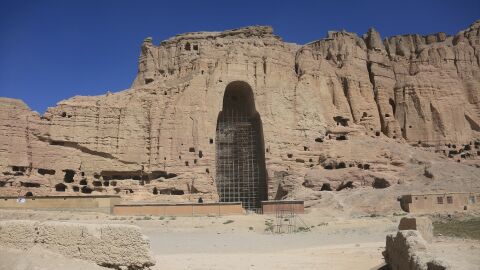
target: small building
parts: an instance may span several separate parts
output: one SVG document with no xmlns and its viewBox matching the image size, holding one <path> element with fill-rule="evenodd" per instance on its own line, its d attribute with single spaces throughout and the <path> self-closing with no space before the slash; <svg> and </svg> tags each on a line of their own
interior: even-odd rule
<svg viewBox="0 0 480 270">
<path fill-rule="evenodd" d="M 273 200 L 269 201 L 263 201 L 261 202 L 262 208 L 262 213 L 265 214 L 275 214 L 279 212 L 289 212 L 295 214 L 303 214 L 304 212 L 304 201 L 290 200 Z"/>
<path fill-rule="evenodd" d="M 411 213 L 423 213 L 442 212 L 465 211 L 475 209 L 480 209 L 480 192 L 452 192 L 450 193 L 440 193 L 418 194 L 403 195 L 400 199 L 401 208 L 405 211 Z"/>
</svg>

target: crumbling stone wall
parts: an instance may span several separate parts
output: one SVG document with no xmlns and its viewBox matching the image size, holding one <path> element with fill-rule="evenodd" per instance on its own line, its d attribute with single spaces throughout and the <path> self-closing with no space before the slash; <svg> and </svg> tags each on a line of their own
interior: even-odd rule
<svg viewBox="0 0 480 270">
<path fill-rule="evenodd" d="M 25 221 L 0 221 L 0 245 L 7 247 L 18 249 L 27 250 L 37 246 L 71 257 L 91 261 L 101 266 L 114 268 L 143 269 L 153 266 L 155 262 L 150 252 L 148 238 L 142 234 L 138 227 L 129 225 L 117 225 L 113 224 L 105 225 L 53 222 Z"/>
<path fill-rule="evenodd" d="M 428 252 L 427 243 L 422 237 L 418 231 L 414 230 L 401 230 L 397 232 L 396 236 L 392 234 L 387 236 L 386 241 L 386 250 L 383 254 L 386 262 L 392 270 L 443 270 L 450 269 L 445 263 L 440 261 Z"/>
<path fill-rule="evenodd" d="M 418 231 L 421 235 L 427 242 L 431 242 L 433 238 L 433 227 L 432 223 L 430 219 L 426 217 L 419 217 L 413 218 L 405 217 L 400 220 L 400 222 L 398 228 L 400 230 L 414 230 Z"/>
</svg>

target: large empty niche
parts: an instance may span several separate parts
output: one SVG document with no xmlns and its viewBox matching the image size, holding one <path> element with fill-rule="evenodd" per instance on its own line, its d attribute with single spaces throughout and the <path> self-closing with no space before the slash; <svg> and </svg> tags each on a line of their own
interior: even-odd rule
<svg viewBox="0 0 480 270">
<path fill-rule="evenodd" d="M 224 95 L 223 102 L 223 107 L 218 117 L 216 132 L 216 181 L 217 189 L 221 202 L 242 202 L 244 208 L 249 209 L 261 208 L 261 200 L 267 200 L 267 189 L 263 135 L 261 118 L 255 108 L 253 91 L 247 83 L 242 81 L 234 81 L 227 85 Z"/>
</svg>

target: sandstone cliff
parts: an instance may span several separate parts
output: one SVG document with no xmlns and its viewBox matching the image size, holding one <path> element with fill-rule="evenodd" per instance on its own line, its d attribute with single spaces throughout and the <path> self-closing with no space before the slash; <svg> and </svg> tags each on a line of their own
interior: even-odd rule
<svg viewBox="0 0 480 270">
<path fill-rule="evenodd" d="M 379 33 L 371 29 L 362 37 L 346 32 L 329 32 L 326 38 L 302 46 L 284 42 L 269 27 L 255 26 L 220 32 L 201 32 L 178 35 L 155 46 L 149 37 L 142 42 L 137 76 L 130 89 L 95 97 L 78 96 L 59 102 L 42 116 L 32 111 L 21 101 L 0 97 L 0 191 L 0 195 L 80 194 L 97 193 L 122 194 L 128 199 L 169 200 L 173 201 L 194 200 L 199 197 L 216 201 L 215 174 L 215 143 L 217 119 L 221 110 L 226 86 L 233 81 L 246 81 L 253 89 L 255 107 L 261 118 L 270 198 L 294 197 L 310 200 L 312 192 L 365 186 L 383 188 L 407 181 L 427 181 L 433 177 L 417 178 L 429 169 L 436 178 L 436 189 L 450 177 L 446 168 L 463 168 L 460 177 L 466 184 L 459 188 L 480 188 L 475 181 L 479 174 L 480 114 L 480 25 L 480 20 L 454 36 L 443 34 L 394 36 L 382 40 Z"/>
</svg>

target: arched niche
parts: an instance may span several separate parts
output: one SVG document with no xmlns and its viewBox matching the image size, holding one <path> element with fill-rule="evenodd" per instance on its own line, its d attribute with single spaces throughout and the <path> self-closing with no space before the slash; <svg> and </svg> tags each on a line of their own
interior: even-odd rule
<svg viewBox="0 0 480 270">
<path fill-rule="evenodd" d="M 217 122 L 216 135 L 216 183 L 219 196 L 221 202 L 242 202 L 244 207 L 251 210 L 260 208 L 262 200 L 267 200 L 267 188 L 263 132 L 261 119 L 259 113 L 255 110 L 254 95 L 252 89 L 248 83 L 241 81 L 235 81 L 228 84 L 224 93 L 222 110 L 219 114 Z"/>
</svg>

